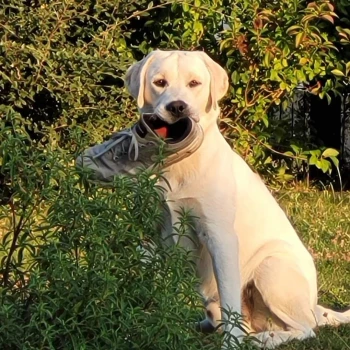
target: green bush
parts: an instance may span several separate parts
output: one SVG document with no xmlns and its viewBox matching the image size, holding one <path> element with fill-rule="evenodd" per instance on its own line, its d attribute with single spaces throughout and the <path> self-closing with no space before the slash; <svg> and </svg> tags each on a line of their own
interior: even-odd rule
<svg viewBox="0 0 350 350">
<path fill-rule="evenodd" d="M 270 175 L 275 173 L 280 181 L 293 179 L 290 169 L 293 163 L 299 171 L 302 167 L 301 164 L 315 166 L 325 172 L 331 172 L 333 164 L 338 167 L 337 150 L 323 148 L 315 150 L 317 146 L 302 133 L 291 137 L 290 119 L 282 122 L 271 119 L 270 112 L 276 106 L 285 111 L 293 100 L 293 92 L 299 83 L 306 83 L 308 93 L 330 101 L 332 95 L 338 94 L 344 90 L 350 77 L 349 47 L 350 41 L 350 22 L 348 18 L 350 7 L 347 1 L 335 1 L 334 5 L 327 1 L 285 1 L 269 2 L 255 0 L 251 1 L 239 1 L 228 9 L 230 17 L 227 21 L 229 28 L 223 33 L 220 45 L 221 51 L 226 60 L 226 66 L 231 74 L 232 84 L 230 102 L 234 104 L 234 108 L 227 108 L 225 123 L 229 126 L 226 130 L 227 136 L 235 141 L 235 145 L 251 164 Z"/>
<path fill-rule="evenodd" d="M 177 247 L 165 249 L 159 248 L 158 228 L 162 223 L 163 193 L 156 185 L 159 174 L 151 178 L 146 171 L 134 178 L 117 179 L 112 190 L 99 189 L 86 183 L 84 174 L 79 175 L 71 164 L 71 158 L 64 151 L 48 149 L 39 151 L 21 128 L 21 119 L 13 117 L 4 121 L 7 125 L 3 128 L 0 149 L 3 156 L 3 170 L 11 175 L 13 194 L 8 205 L 1 207 L 1 237 L 0 256 L 1 260 L 0 317 L 0 344 L 2 349 L 171 349 L 203 349 L 203 344 L 193 326 L 202 316 L 199 296 L 195 291 L 195 270 L 189 253 Z M 185 233 L 186 219 L 178 233 Z M 216 343 L 212 340 L 207 349 Z"/>
<path fill-rule="evenodd" d="M 263 173 L 283 181 L 291 178 L 289 169 L 293 162 L 306 163 L 327 172 L 331 170 L 331 163 L 337 164 L 335 151 L 309 153 L 318 146 L 304 138 L 290 138 L 289 126 L 275 121 L 269 117 L 270 110 L 278 104 L 286 109 L 299 82 L 307 82 L 311 93 L 330 100 L 332 94 L 341 92 L 349 80 L 350 6 L 346 0 L 336 0 L 334 5 L 325 0 L 311 2 L 282 0 L 271 3 L 260 0 L 243 0 L 238 2 L 230 0 L 129 1 L 63 1 L 57 2 L 31 1 L 21 2 L 13 0 L 2 8 L 1 15 L 3 19 L 0 64 L 1 68 L 0 103 L 19 113 L 28 121 L 27 130 L 34 140 L 44 144 L 49 133 L 59 145 L 76 150 L 70 134 L 78 132 L 86 135 L 86 143 L 100 141 L 104 135 L 131 123 L 135 118 L 135 103 L 126 95 L 122 79 L 126 69 L 136 59 L 140 59 L 153 48 L 174 49 L 203 49 L 226 68 L 231 78 L 231 90 L 223 104 L 222 125 L 226 137 L 250 163 Z"/>
<path fill-rule="evenodd" d="M 290 154 L 277 158 L 272 151 L 276 143 L 284 146 L 279 153 L 285 153 L 293 142 L 268 117 L 269 107 L 280 103 L 284 106 L 299 80 L 315 81 L 314 91 L 327 99 L 330 90 L 340 91 L 349 75 L 349 59 L 346 49 L 350 37 L 347 0 L 337 0 L 338 20 L 327 1 L 314 2 L 282 0 L 273 3 L 255 0 L 136 1 L 74 1 L 8 0 L 0 9 L 0 254 L 1 261 L 0 344 L 1 349 L 205 349 L 218 348 L 219 338 L 199 336 L 190 324 L 201 319 L 200 298 L 194 289 L 196 282 L 188 253 L 178 248 L 160 249 L 148 244 L 143 250 L 137 249 L 144 241 L 157 242 L 163 200 L 155 181 L 144 172 L 135 179 L 116 179 L 115 190 L 102 190 L 88 184 L 74 169 L 74 158 L 87 146 L 101 141 L 112 132 L 131 125 L 136 119 L 136 106 L 123 88 L 123 76 L 128 66 L 152 49 L 204 49 L 227 69 L 232 82 L 230 92 L 223 104 L 223 126 L 225 135 L 249 161 L 266 174 L 285 180 Z M 304 144 L 292 149 L 297 158 L 318 164 L 336 153 L 309 152 L 310 145 Z M 223 31 L 223 21 L 230 27 Z"/>
</svg>

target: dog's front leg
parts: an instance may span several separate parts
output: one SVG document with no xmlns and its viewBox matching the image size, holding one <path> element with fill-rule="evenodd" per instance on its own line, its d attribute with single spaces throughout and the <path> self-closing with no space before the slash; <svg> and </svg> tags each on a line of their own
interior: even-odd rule
<svg viewBox="0 0 350 350">
<path fill-rule="evenodd" d="M 227 343 L 227 339 L 232 338 L 230 344 L 233 348 L 236 342 L 240 342 L 243 336 L 242 330 L 232 325 L 235 318 L 231 313 L 237 313 L 241 314 L 241 282 L 239 264 L 239 255 L 238 239 L 232 228 L 228 233 L 227 228 L 221 227 L 220 223 L 205 226 L 207 232 L 203 234 L 201 238 L 207 246 L 212 258 L 214 272 L 217 283 L 220 298 L 221 308 L 227 310 L 222 312 L 222 318 L 225 323 L 224 328 L 226 335 L 225 343 Z"/>
</svg>

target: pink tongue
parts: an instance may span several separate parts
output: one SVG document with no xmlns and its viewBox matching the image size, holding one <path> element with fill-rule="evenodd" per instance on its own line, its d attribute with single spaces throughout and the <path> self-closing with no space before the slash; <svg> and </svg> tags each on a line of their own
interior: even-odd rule
<svg viewBox="0 0 350 350">
<path fill-rule="evenodd" d="M 157 128 L 159 129 L 154 129 L 154 130 L 159 137 L 166 139 L 168 136 L 168 131 L 167 127 L 163 126 L 165 127 Z"/>
</svg>

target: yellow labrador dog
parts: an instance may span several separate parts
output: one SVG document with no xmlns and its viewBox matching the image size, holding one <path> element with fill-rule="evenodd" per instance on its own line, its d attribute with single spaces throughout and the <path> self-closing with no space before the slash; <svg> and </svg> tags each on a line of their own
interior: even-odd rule
<svg viewBox="0 0 350 350">
<path fill-rule="evenodd" d="M 272 348 L 291 339 L 303 339 L 315 336 L 313 328 L 327 324 L 336 325 L 350 321 L 350 311 L 341 313 L 327 309 L 317 304 L 317 285 L 315 265 L 311 256 L 301 241 L 284 213 L 260 178 L 254 173 L 240 156 L 232 150 L 220 133 L 217 122 L 220 111 L 217 103 L 226 93 L 229 85 L 227 73 L 204 52 L 154 51 L 130 68 L 126 75 L 126 86 L 135 99 L 141 112 L 154 112 L 166 123 L 172 124 L 180 118 L 191 118 L 201 126 L 204 132 L 204 141 L 195 153 L 166 169 L 165 176 L 170 185 L 166 195 L 170 212 L 169 229 L 162 233 L 169 242 L 177 240 L 171 233 L 171 227 L 177 223 L 179 207 L 190 208 L 197 219 L 193 239 L 183 240 L 182 244 L 196 251 L 198 275 L 201 281 L 200 290 L 205 300 L 207 318 L 201 323 L 204 330 L 216 327 L 227 314 L 221 312 L 221 307 L 242 314 L 249 330 L 266 348 Z M 226 331 L 241 340 L 243 335 L 240 329 L 227 326 Z"/>
</svg>

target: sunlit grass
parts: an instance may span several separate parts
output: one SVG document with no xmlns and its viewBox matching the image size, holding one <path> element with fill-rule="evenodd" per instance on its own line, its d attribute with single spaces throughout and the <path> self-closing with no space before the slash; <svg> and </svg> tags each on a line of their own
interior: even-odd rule
<svg viewBox="0 0 350 350">
<path fill-rule="evenodd" d="M 318 273 L 319 297 L 319 303 L 337 309 L 341 309 L 350 306 L 350 193 L 335 193 L 331 191 L 308 191 L 306 192 L 294 192 L 280 193 L 275 195 L 287 214 L 307 248 L 312 254 L 315 260 Z M 338 328 L 322 328 L 317 331 L 317 338 L 301 342 L 295 341 L 280 347 L 278 349 L 291 350 L 329 350 L 345 350 L 350 349 L 350 326 L 343 326 Z"/>
</svg>

